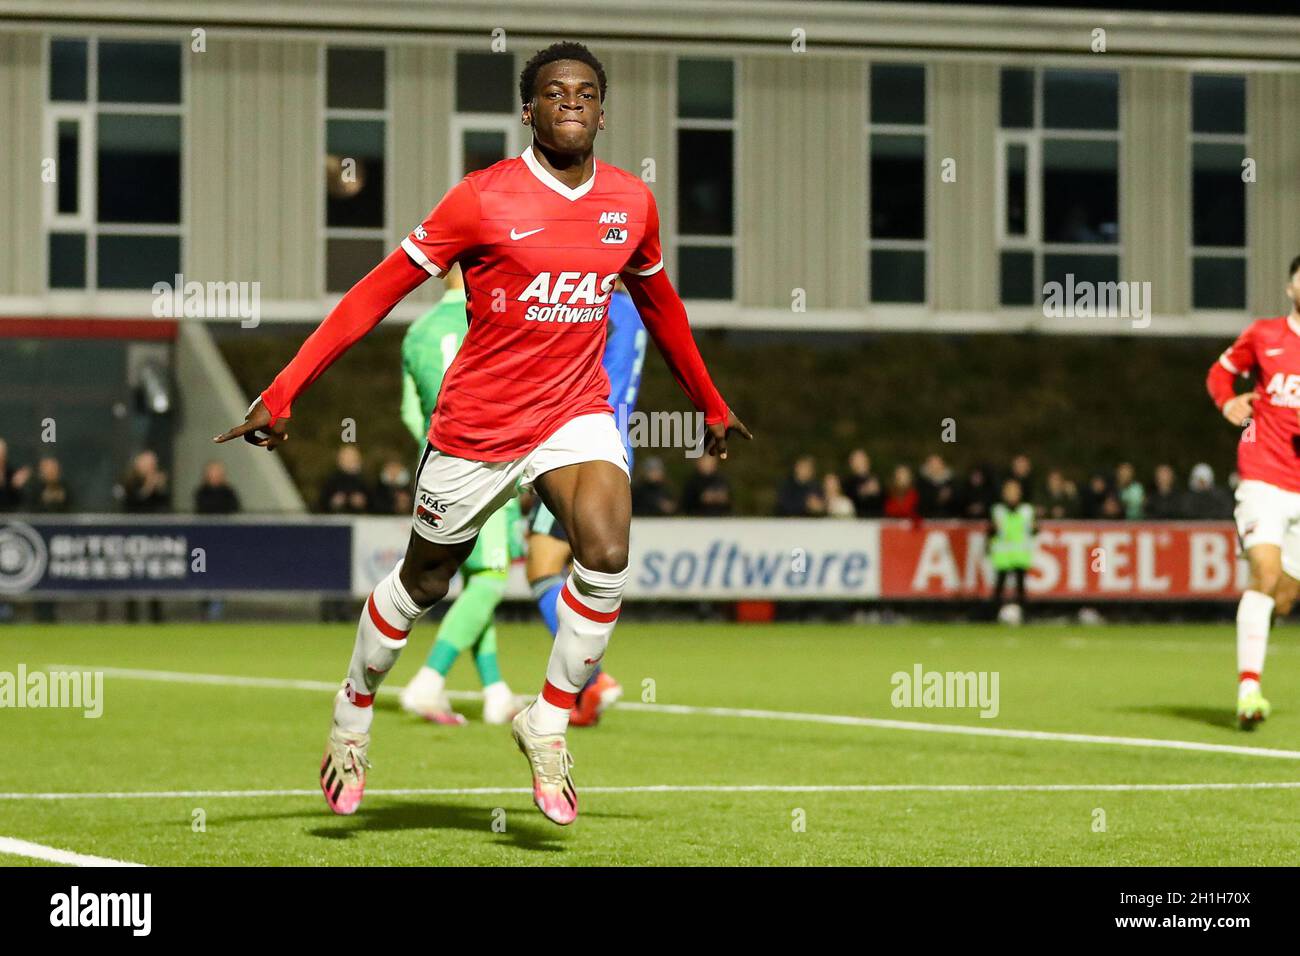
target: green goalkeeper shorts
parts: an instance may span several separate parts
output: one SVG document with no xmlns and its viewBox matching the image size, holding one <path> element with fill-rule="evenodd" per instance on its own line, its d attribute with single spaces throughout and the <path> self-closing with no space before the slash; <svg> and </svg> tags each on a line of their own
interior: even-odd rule
<svg viewBox="0 0 1300 956">
<path fill-rule="evenodd" d="M 486 571 L 492 571 L 504 574 L 508 571 L 513 555 L 519 554 L 519 549 L 511 544 L 517 536 L 520 513 L 518 498 L 513 498 L 490 516 L 480 531 L 474 548 L 460 570 L 467 576 Z"/>
</svg>

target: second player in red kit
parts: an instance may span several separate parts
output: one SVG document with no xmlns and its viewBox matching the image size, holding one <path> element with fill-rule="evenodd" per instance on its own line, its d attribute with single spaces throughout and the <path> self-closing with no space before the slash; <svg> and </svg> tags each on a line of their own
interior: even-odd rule
<svg viewBox="0 0 1300 956">
<path fill-rule="evenodd" d="M 1248 327 L 1209 370 L 1207 388 L 1226 419 L 1243 430 L 1237 454 L 1239 479 L 1234 516 L 1240 543 L 1250 565 L 1250 582 L 1240 601 L 1237 616 L 1238 680 L 1237 720 L 1243 729 L 1251 729 L 1270 714 L 1270 705 L 1261 692 L 1262 673 L 1273 615 L 1287 615 L 1300 592 L 1300 260 L 1300 256 L 1290 263 L 1286 291 L 1293 304 L 1289 315 L 1257 320 Z M 1237 376 L 1250 376 L 1255 388 L 1237 396 L 1233 390 Z"/>
<path fill-rule="evenodd" d="M 334 705 L 333 723 L 319 773 L 326 802 L 336 813 L 355 813 L 364 793 L 375 693 L 400 654 L 413 623 L 443 596 L 487 518 L 522 487 L 531 486 L 565 529 L 574 555 L 557 607 L 559 624 L 541 693 L 512 722 L 513 737 L 530 764 L 536 806 L 554 823 L 571 823 L 578 811 L 566 735 L 570 710 L 608 645 L 626 585 L 631 508 L 627 456 L 607 398 L 610 386 L 602 365 L 608 303 L 620 276 L 672 374 L 704 418 L 706 450 L 725 458 L 730 434 L 752 437 L 715 389 L 691 334 L 684 306 L 664 272 L 655 199 L 641 179 L 594 159 L 594 139 L 604 124 L 605 73 L 599 61 L 580 43 L 559 43 L 538 52 L 520 74 L 521 121 L 533 131 L 525 153 L 464 177 L 386 259 L 351 289 L 250 409 L 245 421 L 216 439 L 240 438 L 270 449 L 283 442 L 293 402 L 325 369 L 422 282 L 460 264 L 467 296 L 469 331 L 443 382 L 417 474 L 412 529 L 404 559 L 374 588 L 361 614 L 351 663 Z"/>
</svg>

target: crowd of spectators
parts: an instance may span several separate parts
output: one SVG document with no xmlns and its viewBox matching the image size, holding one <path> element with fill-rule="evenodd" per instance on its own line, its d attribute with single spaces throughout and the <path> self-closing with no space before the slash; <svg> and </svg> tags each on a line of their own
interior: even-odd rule
<svg viewBox="0 0 1300 956">
<path fill-rule="evenodd" d="M 1001 469 L 982 463 L 959 476 L 940 454 L 930 453 L 915 470 L 908 463 L 895 464 L 886 477 L 875 472 L 868 452 L 857 448 L 849 454 L 842 472 L 828 471 L 819 476 L 812 456 L 799 456 L 777 491 L 775 513 L 780 516 L 987 520 L 1005 479 L 1015 479 L 1040 519 L 1127 520 L 1196 520 L 1231 519 L 1237 474 L 1230 475 L 1226 486 L 1217 484 L 1212 467 L 1199 462 L 1191 470 L 1184 485 L 1172 466 L 1163 463 L 1154 468 L 1149 486 L 1143 484 L 1132 464 L 1123 461 L 1111 471 L 1092 471 L 1081 481 L 1062 468 L 1052 467 L 1041 480 L 1029 455 L 1019 453 Z"/>
<path fill-rule="evenodd" d="M 1236 473 L 1219 485 L 1209 463 L 1196 463 L 1183 481 L 1170 464 L 1158 464 L 1146 483 L 1128 461 L 1111 469 L 1080 473 L 1054 466 L 1041 476 L 1028 454 L 1017 454 L 1002 468 L 979 463 L 961 475 L 938 452 L 927 455 L 916 468 L 904 462 L 877 472 L 868 453 L 860 448 L 850 451 L 841 468 L 821 471 L 812 455 L 799 455 L 775 491 L 774 515 L 792 517 L 876 517 L 987 520 L 1005 478 L 1016 478 L 1040 519 L 1175 520 L 1231 519 Z M 321 485 L 316 506 L 319 513 L 405 515 L 412 511 L 412 474 L 403 460 L 387 457 L 370 477 L 358 446 L 344 443 L 337 452 L 335 467 Z M 662 458 L 648 455 L 639 459 L 631 490 L 634 515 L 715 517 L 733 514 L 732 483 L 713 456 L 694 458 L 692 471 L 679 491 L 670 483 Z M 75 498 L 64 481 L 62 465 L 54 455 L 44 455 L 32 466 L 13 463 L 4 440 L 0 437 L 0 511 L 64 513 L 75 509 Z M 114 488 L 114 497 L 126 514 L 171 513 L 175 505 L 170 479 L 155 453 L 146 449 L 137 454 Z M 192 495 L 193 513 L 221 515 L 241 511 L 240 499 L 220 462 L 208 462 Z"/>
</svg>

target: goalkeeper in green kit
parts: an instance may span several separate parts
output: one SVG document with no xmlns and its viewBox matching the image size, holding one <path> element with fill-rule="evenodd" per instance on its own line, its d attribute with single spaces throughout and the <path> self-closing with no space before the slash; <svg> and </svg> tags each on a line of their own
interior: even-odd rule
<svg viewBox="0 0 1300 956">
<path fill-rule="evenodd" d="M 497 658 L 497 639 L 494 621 L 495 610 L 504 595 L 510 561 L 523 553 L 516 529 L 521 514 L 517 498 L 513 498 L 490 517 L 479 533 L 476 545 L 460 570 L 464 587 L 439 624 L 438 635 L 424 665 L 401 693 L 400 704 L 407 711 L 439 724 L 462 725 L 467 720 L 452 709 L 445 687 L 445 677 L 462 652 L 471 648 L 483 688 L 483 721 L 495 724 L 506 724 L 516 713 L 515 697 L 501 676 Z M 443 379 L 468 330 L 465 293 L 459 266 L 454 266 L 444 278 L 446 293 L 436 306 L 413 323 L 403 338 L 401 351 L 403 370 L 402 420 L 419 443 L 426 443 L 430 420 Z"/>
</svg>

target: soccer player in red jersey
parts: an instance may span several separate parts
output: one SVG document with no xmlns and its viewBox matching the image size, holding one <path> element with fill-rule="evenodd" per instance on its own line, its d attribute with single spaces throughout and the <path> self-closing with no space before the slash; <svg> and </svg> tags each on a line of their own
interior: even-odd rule
<svg viewBox="0 0 1300 956">
<path fill-rule="evenodd" d="M 1237 643 L 1239 679 L 1238 724 L 1248 730 L 1268 716 L 1271 706 L 1262 695 L 1260 683 L 1273 614 L 1287 615 L 1300 591 L 1300 284 L 1300 255 L 1291 261 L 1286 291 L 1293 304 L 1289 315 L 1255 320 L 1209 370 L 1206 388 L 1226 419 L 1243 430 L 1238 449 L 1239 485 L 1236 492 L 1235 518 L 1239 540 L 1250 564 L 1250 582 L 1240 601 L 1237 614 Z M 1233 384 L 1238 375 L 1253 377 L 1255 388 L 1236 396 Z"/>
<path fill-rule="evenodd" d="M 333 724 L 321 769 L 321 785 L 331 810 L 354 813 L 364 793 L 373 697 L 402 650 L 415 620 L 446 594 L 449 581 L 473 548 L 480 525 L 522 486 L 532 486 L 566 530 L 574 554 L 559 604 L 559 625 L 541 694 L 512 721 L 513 737 L 531 765 L 535 803 L 551 821 L 567 825 L 577 816 L 577 799 L 565 737 L 570 710 L 609 641 L 627 577 L 631 493 L 623 444 L 608 403 L 609 383 L 602 366 L 608 300 L 620 275 L 676 380 L 706 420 L 708 451 L 725 459 L 730 434 L 752 437 L 715 389 L 691 334 L 683 304 L 663 271 L 656 200 L 642 179 L 594 160 L 594 139 L 604 124 L 605 73 L 599 61 L 582 44 L 565 42 L 541 50 L 520 74 L 521 120 L 534 134 L 525 153 L 464 177 L 386 259 L 351 289 L 248 411 L 245 421 L 215 439 L 240 438 L 271 450 L 284 441 L 292 403 L 332 362 L 383 319 L 400 300 L 432 275 L 440 277 L 456 262 L 463 270 L 470 321 L 468 333 L 444 381 L 417 474 L 413 527 L 405 557 L 370 595 L 363 610 L 347 678 L 335 699 Z"/>
</svg>

